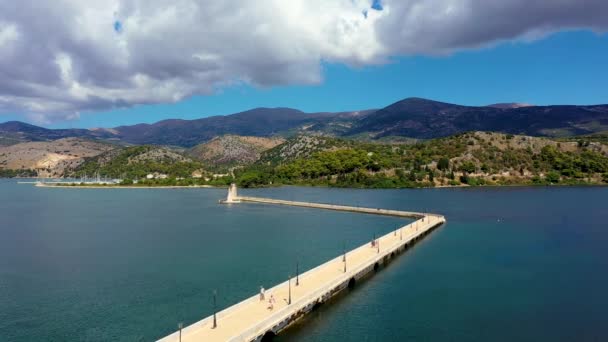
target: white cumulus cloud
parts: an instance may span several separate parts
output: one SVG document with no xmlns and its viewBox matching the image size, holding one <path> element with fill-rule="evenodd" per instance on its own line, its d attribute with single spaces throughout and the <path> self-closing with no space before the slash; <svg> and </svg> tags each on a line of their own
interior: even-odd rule
<svg viewBox="0 0 608 342">
<path fill-rule="evenodd" d="M 241 83 L 263 86 L 298 84 L 316 84 L 322 81 L 321 62 L 361 65 L 384 63 L 393 56 L 419 54 L 441 54 L 524 37 L 537 37 L 563 29 L 582 28 L 603 31 L 608 27 L 608 2 L 597 0 L 380 0 L 382 10 L 372 9 L 372 0 L 112 0 L 101 1 L 67 0 L 44 1 L 36 0 L 0 1 L 0 112 L 23 113 L 40 121 L 77 118 L 79 113 L 142 104 L 173 102 L 195 94 L 211 94 L 219 88 Z"/>
</svg>

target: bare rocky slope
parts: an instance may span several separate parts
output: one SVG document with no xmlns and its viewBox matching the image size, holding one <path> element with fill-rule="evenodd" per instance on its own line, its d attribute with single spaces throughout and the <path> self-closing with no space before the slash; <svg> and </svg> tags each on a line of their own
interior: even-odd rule
<svg viewBox="0 0 608 342">
<path fill-rule="evenodd" d="M 17 170 L 32 170 L 37 173 L 40 177 L 62 177 L 66 171 L 77 167 L 84 162 L 85 158 L 93 157 L 116 148 L 117 147 L 111 144 L 75 138 L 65 138 L 53 141 L 43 142 L 30 142 L 20 143 L 8 146 L 0 146 L 0 169 Z"/>
<path fill-rule="evenodd" d="M 188 155 L 194 158 L 215 166 L 232 166 L 248 164 L 255 162 L 260 158 L 261 153 L 283 143 L 285 140 L 280 137 L 274 137 L 270 138 L 246 136 L 226 135 L 217 137 L 206 143 L 198 145 L 188 151 Z"/>
</svg>

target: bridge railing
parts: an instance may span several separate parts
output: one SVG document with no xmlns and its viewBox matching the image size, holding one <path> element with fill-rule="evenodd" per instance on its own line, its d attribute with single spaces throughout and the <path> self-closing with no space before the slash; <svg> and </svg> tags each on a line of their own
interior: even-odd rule
<svg viewBox="0 0 608 342">
<path fill-rule="evenodd" d="M 310 293 L 303 296 L 290 305 L 286 306 L 262 321 L 249 328 L 241 333 L 230 338 L 229 341 L 249 341 L 265 333 L 289 317 L 292 313 L 297 312 L 322 297 L 333 289 L 337 287 L 359 273 L 377 262 L 393 251 L 404 242 L 399 240 L 379 254 L 375 254 L 361 263 L 356 267 L 348 271 L 333 281 Z M 410 229 L 406 237 L 405 241 L 410 238 L 416 235 L 416 232 Z M 341 258 L 341 256 L 310 270 L 309 272 L 314 270 L 322 266 L 327 266 L 331 262 Z M 413 222 L 399 229 L 412 228 Z M 357 248 L 365 247 L 365 245 Z M 390 235 L 390 233 L 383 236 Z"/>
<path fill-rule="evenodd" d="M 229 339 L 229 341 L 248 341 L 271 329 L 276 325 L 279 324 L 294 312 L 297 312 L 313 302 L 319 299 L 328 292 L 346 280 L 349 277 L 363 269 L 360 265 L 356 270 L 347 271 L 343 276 L 300 298 L 293 303 L 279 310 L 267 318 L 239 334 Z"/>
<path fill-rule="evenodd" d="M 238 198 L 243 201 L 247 201 L 263 203 L 283 204 L 287 205 L 329 209 L 334 210 L 357 212 L 395 216 L 403 217 L 407 217 L 419 219 L 425 216 L 425 214 L 418 212 L 414 212 L 397 210 L 376 208 L 360 207 L 340 205 L 328 203 L 321 203 L 297 201 L 292 201 L 279 199 L 263 198 L 259 197 L 239 196 Z"/>
</svg>

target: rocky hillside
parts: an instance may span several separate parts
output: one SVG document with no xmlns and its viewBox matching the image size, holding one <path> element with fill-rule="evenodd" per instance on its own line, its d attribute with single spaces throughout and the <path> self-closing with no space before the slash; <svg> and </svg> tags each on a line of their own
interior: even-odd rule
<svg viewBox="0 0 608 342">
<path fill-rule="evenodd" d="M 320 135 L 303 135 L 301 134 L 285 141 L 281 144 L 273 148 L 268 150 L 261 155 L 259 159 L 260 163 L 267 163 L 274 164 L 288 162 L 300 158 L 306 158 L 317 152 L 329 150 L 335 150 L 355 145 L 355 142 L 350 140 L 338 139 L 332 137 Z"/>
<path fill-rule="evenodd" d="M 94 157 L 88 159 L 69 174 L 74 177 L 91 176 L 98 174 L 103 177 L 117 178 L 140 179 L 145 177 L 149 174 L 166 175 L 169 177 L 191 177 L 195 174 L 201 175 L 204 173 L 202 164 L 193 160 L 190 158 L 169 149 L 160 147 L 144 145 L 123 148 L 112 150 Z"/>
<path fill-rule="evenodd" d="M 206 143 L 198 145 L 188 151 L 187 154 L 193 158 L 202 161 L 206 164 L 216 167 L 244 165 L 256 162 L 260 157 L 263 152 L 283 143 L 285 140 L 279 137 L 269 138 L 247 136 L 226 135 L 217 137 Z"/>
<path fill-rule="evenodd" d="M 60 177 L 64 175 L 66 171 L 77 167 L 84 162 L 85 158 L 93 157 L 112 150 L 116 148 L 116 146 L 104 143 L 76 138 L 66 138 L 47 142 L 32 142 L 20 143 L 8 146 L 0 146 L 0 169 L 9 170 L 33 170 L 32 175 L 37 175 L 40 177 Z"/>
<path fill-rule="evenodd" d="M 253 186 L 267 184 L 312 184 L 355 187 L 404 187 L 427 186 L 492 185 L 549 184 L 608 184 L 608 145 L 591 139 L 581 139 L 577 141 L 559 141 L 543 138 L 498 133 L 472 132 L 449 137 L 409 144 L 390 144 L 368 143 L 353 141 L 327 140 L 321 149 L 318 144 L 292 143 L 288 142 L 269 151 L 275 153 L 274 164 L 262 161 L 236 174 L 242 186 Z M 283 154 L 279 151 L 289 151 Z"/>
<path fill-rule="evenodd" d="M 457 138 L 450 138 L 444 139 L 443 144 L 447 142 L 459 147 L 458 154 L 449 156 L 449 164 L 452 170 L 459 176 L 478 177 L 482 182 L 491 183 L 496 182 L 501 183 L 535 181 L 547 180 L 551 183 L 562 181 L 600 183 L 608 170 L 608 145 L 596 141 L 582 140 L 578 142 L 567 142 L 527 136 L 519 136 L 481 132 L 476 132 L 463 135 Z M 437 167 L 437 165 L 429 165 L 430 168 Z"/>
</svg>

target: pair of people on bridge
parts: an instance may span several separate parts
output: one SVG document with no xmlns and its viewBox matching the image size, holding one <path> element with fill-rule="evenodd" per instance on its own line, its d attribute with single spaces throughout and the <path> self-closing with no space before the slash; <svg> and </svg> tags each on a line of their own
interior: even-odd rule
<svg viewBox="0 0 608 342">
<path fill-rule="evenodd" d="M 274 294 L 271 294 L 268 301 L 268 308 L 269 310 L 273 310 L 274 309 L 275 299 L 273 295 Z"/>
<path fill-rule="evenodd" d="M 270 296 L 268 302 L 268 309 L 273 310 L 275 301 L 273 294 L 270 294 Z M 265 299 L 265 290 L 263 286 L 261 286 L 260 289 L 260 301 L 264 301 Z"/>
</svg>

